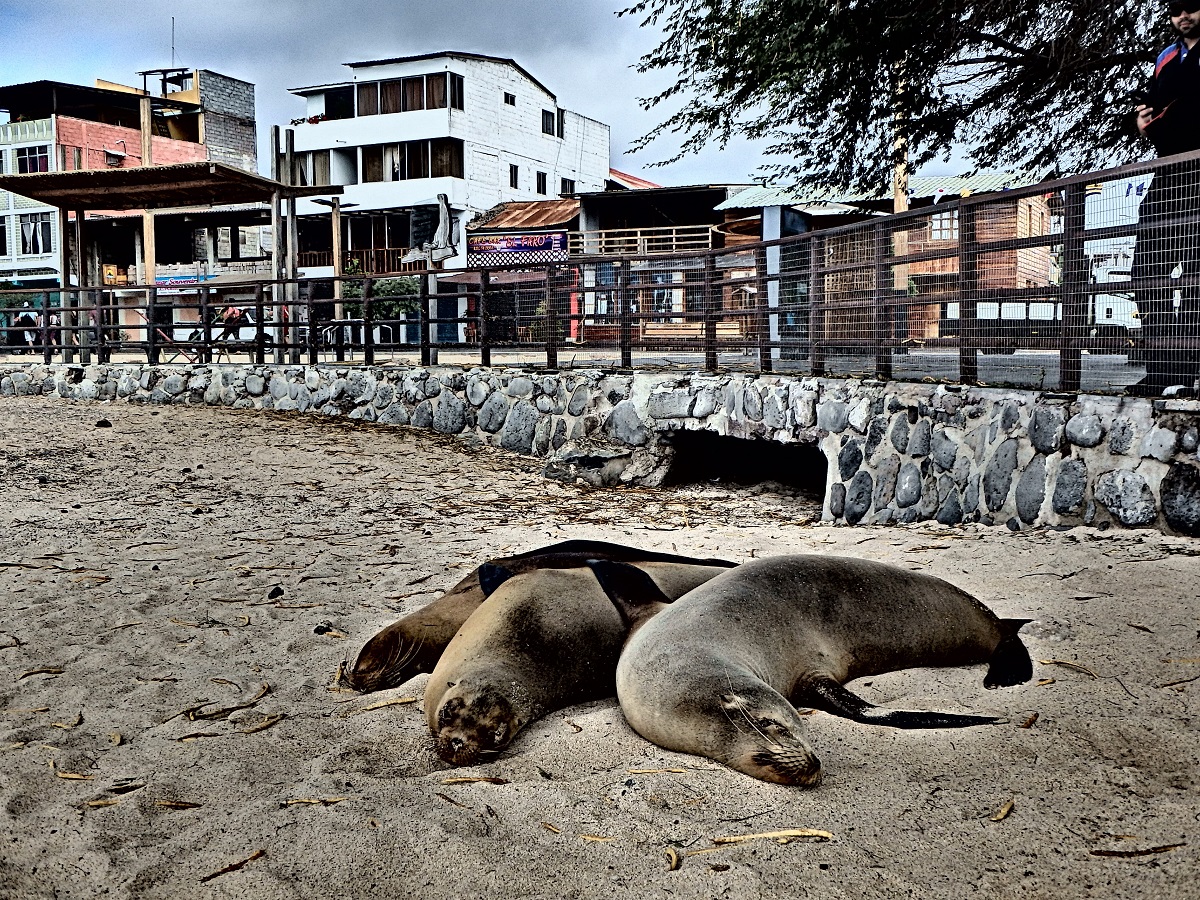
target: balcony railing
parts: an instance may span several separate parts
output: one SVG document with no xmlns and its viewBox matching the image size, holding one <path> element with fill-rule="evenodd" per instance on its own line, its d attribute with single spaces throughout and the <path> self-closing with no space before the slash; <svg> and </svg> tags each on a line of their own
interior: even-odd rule
<svg viewBox="0 0 1200 900">
<path fill-rule="evenodd" d="M 621 256 L 676 253 L 709 250 L 712 246 L 712 231 L 709 225 L 631 229 L 614 229 L 568 233 L 568 248 L 570 256 L 589 255 Z"/>
<path fill-rule="evenodd" d="M 403 257 L 408 253 L 410 248 L 384 248 L 382 249 L 355 250 L 344 252 L 343 266 L 345 271 L 373 275 L 420 271 L 424 265 L 424 261 L 402 262 Z M 333 251 L 303 251 L 298 254 L 298 263 L 301 268 L 310 267 L 333 267 Z"/>
<path fill-rule="evenodd" d="M 4 144 L 38 140 L 50 140 L 53 135 L 52 119 L 48 118 L 35 120 L 7 123 L 0 126 L 0 144 Z M 15 164 L 12 170 L 15 171 Z"/>
</svg>

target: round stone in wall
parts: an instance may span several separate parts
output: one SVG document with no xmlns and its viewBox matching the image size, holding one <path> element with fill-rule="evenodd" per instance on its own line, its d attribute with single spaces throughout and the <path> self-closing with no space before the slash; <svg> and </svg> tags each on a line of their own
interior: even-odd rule
<svg viewBox="0 0 1200 900">
<path fill-rule="evenodd" d="M 526 400 L 518 400 L 512 407 L 506 420 L 501 440 L 501 448 L 528 455 L 532 452 L 535 429 L 541 417 L 534 406 Z"/>
<path fill-rule="evenodd" d="M 841 518 L 844 515 L 846 495 L 846 488 L 844 484 L 840 483 L 836 483 L 830 487 L 829 496 L 829 507 L 831 516 L 835 519 Z"/>
<path fill-rule="evenodd" d="M 1039 454 L 1033 458 L 1019 479 L 1016 490 L 1016 504 L 1018 515 L 1024 524 L 1031 525 L 1037 522 L 1045 498 L 1046 478 L 1046 457 Z"/>
<path fill-rule="evenodd" d="M 1079 414 L 1071 418 L 1067 423 L 1065 432 L 1068 439 L 1071 443 L 1081 447 L 1089 448 L 1097 446 L 1103 438 L 1104 432 L 1100 417 L 1093 414 Z"/>
<path fill-rule="evenodd" d="M 1187 463 L 1174 463 L 1161 485 L 1161 496 L 1164 515 L 1172 529 L 1192 537 L 1200 537 L 1200 467 Z"/>
<path fill-rule="evenodd" d="M 445 434 L 459 434 L 465 426 L 465 402 L 449 390 L 444 390 L 439 397 L 437 405 L 433 415 L 433 426 L 436 431 Z"/>
<path fill-rule="evenodd" d="M 1084 461 L 1076 459 L 1063 460 L 1059 468 L 1052 499 L 1052 505 L 1056 514 L 1063 515 L 1079 511 L 1082 506 L 1087 480 L 1087 470 Z"/>
<path fill-rule="evenodd" d="M 856 524 L 862 520 L 871 507 L 873 484 L 870 473 L 866 471 L 860 471 L 852 479 L 847 490 L 844 515 L 847 522 L 851 524 Z"/>
<path fill-rule="evenodd" d="M 1002 442 L 996 451 L 984 474 L 983 483 L 984 500 L 989 511 L 996 512 L 1003 508 L 1007 498 L 1017 463 L 1018 442 L 1014 439 L 1010 438 Z"/>
<path fill-rule="evenodd" d="M 1055 407 L 1038 406 L 1034 409 L 1029 426 L 1029 433 L 1031 441 L 1036 449 L 1043 454 L 1049 454 L 1058 450 L 1061 445 L 1064 416 L 1063 411 Z"/>
<path fill-rule="evenodd" d="M 896 483 L 896 489 L 895 493 L 897 506 L 903 509 L 913 506 L 921 499 L 922 479 L 922 474 L 918 465 L 910 462 L 904 464 L 900 469 Z"/>
<path fill-rule="evenodd" d="M 841 481 L 848 481 L 857 472 L 863 461 L 863 455 L 860 440 L 849 440 L 839 453 L 838 464 Z"/>
<path fill-rule="evenodd" d="M 492 434 L 499 432 L 504 425 L 505 420 L 509 413 L 509 404 L 504 394 L 497 392 L 488 396 L 478 414 L 478 425 L 484 431 Z"/>
<path fill-rule="evenodd" d="M 1096 484 L 1095 496 L 1120 523 L 1128 527 L 1143 526 L 1152 523 L 1157 516 L 1157 509 L 1153 493 L 1144 478 L 1138 473 L 1123 469 L 1108 472 L 1100 476 Z"/>
</svg>

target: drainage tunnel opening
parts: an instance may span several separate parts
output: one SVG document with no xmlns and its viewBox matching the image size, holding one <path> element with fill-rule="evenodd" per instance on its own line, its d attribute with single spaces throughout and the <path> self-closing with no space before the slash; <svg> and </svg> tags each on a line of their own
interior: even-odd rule
<svg viewBox="0 0 1200 900">
<path fill-rule="evenodd" d="M 670 442 L 676 451 L 663 486 L 673 486 L 714 482 L 745 487 L 760 486 L 818 502 L 823 501 L 826 484 L 827 460 L 818 447 L 812 444 L 784 444 L 769 440 L 749 439 L 722 436 L 706 431 L 677 431 L 670 434 Z"/>
</svg>

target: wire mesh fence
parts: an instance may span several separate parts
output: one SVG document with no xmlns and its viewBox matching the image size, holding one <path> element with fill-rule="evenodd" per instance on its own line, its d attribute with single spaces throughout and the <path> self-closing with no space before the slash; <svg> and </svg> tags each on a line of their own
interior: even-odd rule
<svg viewBox="0 0 1200 900">
<path fill-rule="evenodd" d="M 105 287 L 50 291 L 0 291 L 0 338 L 6 352 L 73 361 L 360 363 L 369 364 L 446 362 L 536 366 L 676 367 L 979 383 L 1067 391 L 1148 393 L 1196 389 L 1200 365 L 1200 154 L 1192 154 L 985 195 L 963 197 L 902 213 L 776 240 L 688 252 L 603 255 L 585 243 L 566 262 L 226 285 Z"/>
</svg>

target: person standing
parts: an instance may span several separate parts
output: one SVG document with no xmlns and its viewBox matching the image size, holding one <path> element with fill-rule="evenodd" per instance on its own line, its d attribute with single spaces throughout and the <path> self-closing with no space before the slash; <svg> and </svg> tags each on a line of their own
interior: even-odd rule
<svg viewBox="0 0 1200 900">
<path fill-rule="evenodd" d="M 1139 227 L 1131 278 L 1135 280 L 1150 278 L 1161 280 L 1159 286 L 1140 287 L 1135 290 L 1143 340 L 1160 342 L 1160 346 L 1146 348 L 1147 373 L 1144 380 L 1130 389 L 1130 394 L 1157 395 L 1173 385 L 1191 389 L 1199 374 L 1196 351 L 1185 349 L 1177 339 L 1200 336 L 1200 290 L 1197 286 L 1173 287 L 1168 280 L 1200 278 L 1200 222 L 1178 222 L 1179 217 L 1193 216 L 1200 212 L 1200 159 L 1156 169 L 1139 211 Z M 1168 13 L 1178 39 L 1159 54 L 1147 88 L 1145 102 L 1136 108 L 1138 131 L 1153 144 L 1159 158 L 1200 150 L 1200 47 L 1200 0 L 1169 0 Z"/>
</svg>

